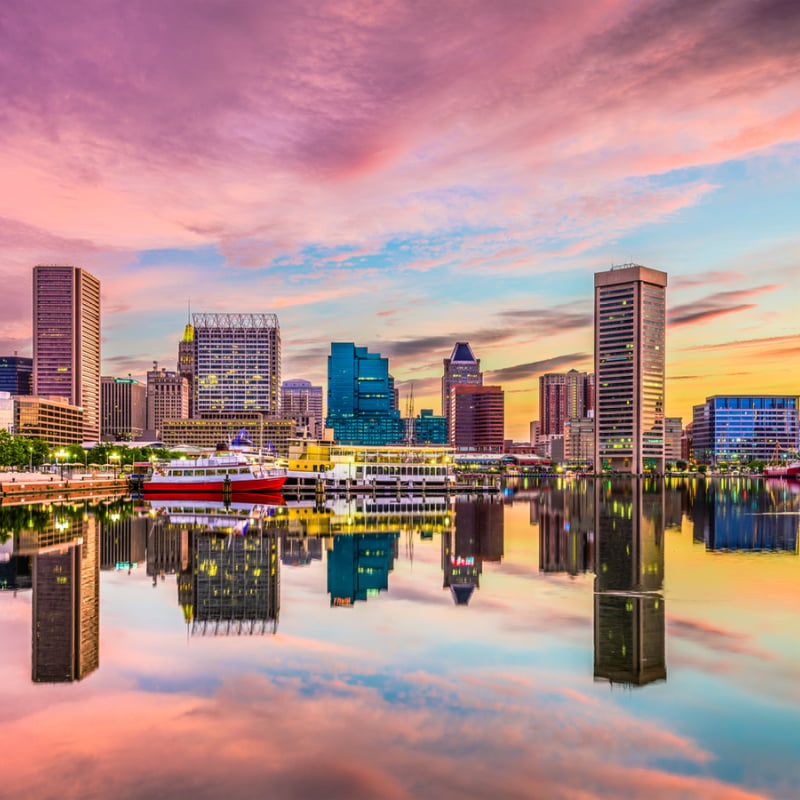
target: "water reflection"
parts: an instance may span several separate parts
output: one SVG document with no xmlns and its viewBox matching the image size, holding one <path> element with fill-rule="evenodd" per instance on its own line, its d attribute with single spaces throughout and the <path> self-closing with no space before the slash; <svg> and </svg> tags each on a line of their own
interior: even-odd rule
<svg viewBox="0 0 800 800">
<path fill-rule="evenodd" d="M 9 538 L 4 547 L 9 554 L 3 566 L 2 587 L 7 590 L 32 589 L 32 635 L 31 676 L 34 683 L 54 683 L 80 681 L 99 667 L 99 555 L 97 518 L 89 513 L 84 505 L 72 506 L 18 507 L 3 515 L 3 531 Z M 9 553 L 8 542 L 14 542 Z"/>
<path fill-rule="evenodd" d="M 740 480 L 717 483 L 705 482 L 698 484 L 690 494 L 690 505 L 695 541 L 704 543 L 708 551 L 764 551 L 798 553 L 798 484 L 784 481 L 766 481 L 763 486 L 760 481 Z"/>
<path fill-rule="evenodd" d="M 219 501 L 187 500 L 159 501 L 152 506 L 156 515 L 151 534 L 153 557 L 147 559 L 148 571 L 154 578 L 177 574 L 177 599 L 190 635 L 251 635 L 277 632 L 280 606 L 280 562 L 278 556 L 279 524 L 276 520 L 277 506 L 245 503 L 224 504 Z"/>
<path fill-rule="evenodd" d="M 442 567 L 444 575 L 443 588 L 449 588 L 456 605 L 467 605 L 475 589 L 479 588 L 484 562 L 501 562 L 504 550 L 504 510 L 502 505 L 487 498 L 457 498 L 454 502 L 454 526 L 442 532 Z"/>
<path fill-rule="evenodd" d="M 492 497 L 337 497 L 324 502 L 243 502 L 230 505 L 202 499 L 144 502 L 118 498 L 99 503 L 49 504 L 0 508 L 0 590 L 16 592 L 32 591 L 32 677 L 35 682 L 78 681 L 95 671 L 99 664 L 99 571 L 133 572 L 143 565 L 154 586 L 170 580 L 190 635 L 275 633 L 280 617 L 280 569 L 326 562 L 326 589 L 331 606 L 353 606 L 383 592 L 391 596 L 391 575 L 399 558 L 414 560 L 414 544 L 438 539 L 442 584 L 456 605 L 467 605 L 475 595 L 487 564 L 502 573 L 505 544 L 506 505 Z M 594 572 L 594 679 L 635 686 L 666 680 L 665 635 L 665 530 L 689 522 L 694 541 L 713 553 L 743 551 L 797 554 L 800 501 L 797 484 L 740 479 L 720 481 L 585 480 L 541 482 L 505 499 L 505 503 L 530 502 L 530 523 L 538 527 L 539 573 L 575 576 Z"/>
<path fill-rule="evenodd" d="M 595 517 L 596 549 L 594 611 L 594 677 L 616 683 L 639 686 L 666 679 L 665 648 L 665 607 L 663 595 L 664 571 L 664 521 L 665 499 L 663 485 L 648 485 L 643 479 L 633 481 L 595 482 Z"/>
<path fill-rule="evenodd" d="M 541 572 L 577 574 L 594 570 L 594 494 L 592 482 L 585 481 L 579 484 L 557 484 L 545 487 L 536 502 L 531 502 L 532 520 L 539 522 L 540 556 L 539 567 Z"/>
</svg>

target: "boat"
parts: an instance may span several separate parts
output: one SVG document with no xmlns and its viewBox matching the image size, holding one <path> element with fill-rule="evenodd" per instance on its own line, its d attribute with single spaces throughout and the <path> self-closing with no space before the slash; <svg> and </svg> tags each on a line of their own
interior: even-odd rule
<svg viewBox="0 0 800 800">
<path fill-rule="evenodd" d="M 174 459 L 165 464 L 156 466 L 148 477 L 143 480 L 142 489 L 144 495 L 183 495 L 198 494 L 231 495 L 269 493 L 279 492 L 286 481 L 286 470 L 269 464 L 253 464 L 244 454 L 237 452 L 218 452 L 212 455 L 191 459 Z"/>
<path fill-rule="evenodd" d="M 764 473 L 767 477 L 776 478 L 800 479 L 800 460 L 795 462 L 779 464 L 772 464 L 765 466 Z"/>
<path fill-rule="evenodd" d="M 330 489 L 419 491 L 451 488 L 456 483 L 451 448 L 439 446 L 369 446 L 339 445 L 331 442 L 314 440 L 301 440 L 290 444 L 287 465 L 287 486 L 315 488 L 321 485 Z"/>
</svg>

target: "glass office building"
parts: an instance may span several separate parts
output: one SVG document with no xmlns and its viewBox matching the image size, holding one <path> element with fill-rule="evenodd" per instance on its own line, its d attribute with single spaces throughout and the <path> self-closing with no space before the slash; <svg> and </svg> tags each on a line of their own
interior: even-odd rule
<svg viewBox="0 0 800 800">
<path fill-rule="evenodd" d="M 32 390 L 32 358 L 16 356 L 0 356 L 0 391 L 8 392 L 13 395 L 30 395 Z"/>
<path fill-rule="evenodd" d="M 777 454 L 779 459 L 789 458 L 797 450 L 799 433 L 798 418 L 798 398 L 793 396 L 742 395 L 726 396 L 718 395 L 707 397 L 705 404 L 694 406 L 693 419 L 693 457 L 699 463 L 714 465 L 720 462 L 747 463 L 754 460 L 769 461 Z"/>
<path fill-rule="evenodd" d="M 370 353 L 366 347 L 357 347 L 352 343 L 332 343 L 328 363 L 328 413 L 326 425 L 334 430 L 334 439 L 339 443 L 371 446 L 402 443 L 404 433 L 399 411 L 395 406 L 393 381 L 389 373 L 388 360 L 377 353 Z"/>
<path fill-rule="evenodd" d="M 194 348 L 194 413 L 198 417 L 229 412 L 256 411 L 275 415 L 279 412 L 281 381 L 281 338 L 277 315 L 270 313 L 196 313 L 192 315 Z"/>
</svg>

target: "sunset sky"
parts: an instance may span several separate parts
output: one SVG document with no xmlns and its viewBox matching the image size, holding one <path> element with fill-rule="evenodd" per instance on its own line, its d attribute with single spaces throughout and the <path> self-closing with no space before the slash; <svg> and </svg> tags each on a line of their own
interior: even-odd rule
<svg viewBox="0 0 800 800">
<path fill-rule="evenodd" d="M 507 392 L 507 435 L 523 440 L 538 412 L 537 375 L 550 370 L 591 369 L 593 272 L 630 260 L 668 272 L 667 413 L 688 418 L 692 405 L 718 392 L 800 392 L 800 291 L 800 5 L 794 0 L 596 0 L 451 2 L 219 0 L 215 2 L 9 2 L 0 7 L 0 277 L 0 354 L 31 354 L 31 267 L 38 263 L 70 263 L 86 268 L 103 282 L 103 374 L 143 376 L 153 360 L 173 369 L 188 310 L 277 312 L 283 334 L 283 377 L 324 382 L 330 341 L 353 341 L 387 355 L 404 399 L 413 379 L 416 408 L 438 408 L 442 363 L 456 340 L 469 340 L 491 383 L 501 383 Z"/>
</svg>

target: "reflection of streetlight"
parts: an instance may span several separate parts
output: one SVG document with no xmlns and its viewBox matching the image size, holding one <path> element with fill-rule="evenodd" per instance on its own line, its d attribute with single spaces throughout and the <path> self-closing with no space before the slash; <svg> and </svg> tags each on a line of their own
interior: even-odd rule
<svg viewBox="0 0 800 800">
<path fill-rule="evenodd" d="M 117 479 L 117 470 L 118 464 L 120 460 L 120 456 L 118 452 L 114 452 L 109 455 L 109 460 L 114 462 L 114 478 Z"/>
<path fill-rule="evenodd" d="M 59 462 L 59 459 L 66 459 L 68 453 L 62 448 L 55 453 L 57 462 L 60 468 L 60 476 L 63 481 L 64 473 L 64 461 Z"/>
</svg>

